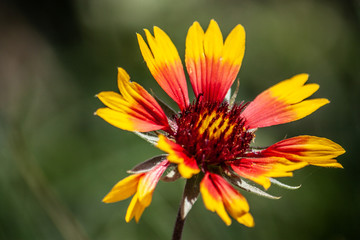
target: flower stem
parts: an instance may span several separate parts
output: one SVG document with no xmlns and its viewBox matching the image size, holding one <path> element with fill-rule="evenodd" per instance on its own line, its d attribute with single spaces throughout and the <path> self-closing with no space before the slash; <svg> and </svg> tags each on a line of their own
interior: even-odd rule
<svg viewBox="0 0 360 240">
<path fill-rule="evenodd" d="M 181 240 L 182 233 L 187 214 L 191 209 L 193 205 L 196 201 L 198 197 L 200 191 L 199 188 L 199 184 L 204 174 L 200 173 L 191 177 L 191 178 L 186 180 L 186 182 L 182 199 L 179 208 L 176 221 L 175 224 L 172 239 L 175 240 Z"/>
<path fill-rule="evenodd" d="M 180 205 L 177 216 L 176 220 L 172 237 L 172 240 L 181 240 L 182 233 L 185 221 L 186 218 L 183 219 L 181 215 L 181 205 Z"/>
</svg>

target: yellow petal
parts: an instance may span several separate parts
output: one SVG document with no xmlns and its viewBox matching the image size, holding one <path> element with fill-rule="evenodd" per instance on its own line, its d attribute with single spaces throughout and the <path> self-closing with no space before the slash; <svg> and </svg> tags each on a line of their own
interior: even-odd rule
<svg viewBox="0 0 360 240">
<path fill-rule="evenodd" d="M 138 222 L 145 208 L 138 200 L 138 194 L 136 193 L 132 199 L 127 210 L 126 217 L 125 215 L 125 220 L 126 222 L 130 222 L 135 215 L 135 217 L 136 222 Z"/>
<path fill-rule="evenodd" d="M 233 65 L 238 65 L 236 66 L 240 67 L 242 62 L 245 50 L 245 31 L 242 25 L 239 24 L 232 30 L 228 36 L 225 41 L 222 55 L 223 57 L 223 61 L 228 62 Z"/>
<path fill-rule="evenodd" d="M 125 113 L 113 110 L 114 109 L 106 108 L 101 108 L 97 110 L 95 114 L 99 116 L 112 125 L 119 128 L 124 129 L 122 130 L 134 131 L 136 130 L 135 126 L 137 123 L 137 130 L 140 131 L 147 131 L 147 129 L 151 129 L 156 128 L 156 125 L 152 125 L 146 124 L 142 125 L 141 122 L 148 123 L 144 121 L 140 121 L 139 119 L 132 117 Z M 158 130 L 162 127 L 158 126 Z"/>
<path fill-rule="evenodd" d="M 223 39 L 222 34 L 218 25 L 215 20 L 211 20 L 207 30 L 204 37 L 204 49 L 206 57 L 210 59 L 218 59 L 220 56 L 222 52 L 223 44 Z"/>
<path fill-rule="evenodd" d="M 106 106 L 114 110 L 125 112 L 130 110 L 128 102 L 124 100 L 122 96 L 118 93 L 110 91 L 104 91 L 96 95 Z"/>
<path fill-rule="evenodd" d="M 340 155 L 345 153 L 345 150 L 338 144 L 328 139 L 324 138 L 306 135 L 304 135 L 295 137 L 283 140 L 269 147 L 261 153 L 268 156 L 272 155 L 281 156 L 292 161 L 301 162 L 305 162 L 312 165 L 327 167 L 337 167 L 342 168 L 342 165 L 338 163 L 334 158 Z"/>
<path fill-rule="evenodd" d="M 238 222 L 248 227 L 254 227 L 255 223 L 254 225 L 254 220 L 251 214 L 249 213 L 247 213 L 243 215 L 240 217 L 235 219 L 238 221 Z"/>
<path fill-rule="evenodd" d="M 296 117 L 292 120 L 294 121 L 305 117 L 309 115 L 321 107 L 331 102 L 327 99 L 322 98 L 320 99 L 321 98 L 317 99 L 306 100 L 296 104 L 292 105 L 286 109 L 290 112 L 294 112 L 296 113 Z"/>
<path fill-rule="evenodd" d="M 195 21 L 192 26 L 189 28 L 188 33 L 186 39 L 186 45 L 185 60 L 186 66 L 192 86 L 196 97 L 200 94 L 204 92 L 203 89 L 205 85 L 204 81 L 206 78 L 206 70 L 204 48 L 204 32 L 199 23 Z"/>
<path fill-rule="evenodd" d="M 189 28 L 186 40 L 186 59 L 189 60 L 194 60 L 195 62 L 205 57 L 203 52 L 204 50 L 203 43 L 204 36 L 204 32 L 203 30 L 198 22 L 194 22 L 192 26 Z"/>
<path fill-rule="evenodd" d="M 193 175 L 199 173 L 200 171 L 199 167 L 197 165 L 196 160 L 192 157 L 186 155 L 185 151 L 181 146 L 165 137 L 165 136 L 160 134 L 159 136 L 159 140 L 157 144 L 157 147 L 162 150 L 168 153 L 167 160 L 170 162 L 178 164 L 178 169 L 183 178 L 189 178 Z"/>
<path fill-rule="evenodd" d="M 125 199 L 129 197 L 134 194 L 137 190 L 138 184 L 139 179 L 141 174 L 133 174 L 118 182 L 112 189 L 104 198 L 102 201 L 108 203 L 110 203 L 120 201 Z"/>
<path fill-rule="evenodd" d="M 227 226 L 231 225 L 231 220 L 227 213 L 226 212 L 222 201 L 220 196 L 213 192 L 210 193 L 207 186 L 203 183 L 204 179 L 200 184 L 200 192 L 201 192 L 204 204 L 207 209 L 213 212 L 216 212 L 220 218 L 224 221 Z"/>
<path fill-rule="evenodd" d="M 287 99 L 288 96 L 292 93 L 297 91 L 305 84 L 309 77 L 309 75 L 307 74 L 298 74 L 289 79 L 282 81 L 279 83 L 266 90 L 267 91 L 271 93 L 271 95 L 278 99 L 283 100 L 290 103 L 294 103 L 295 102 L 290 100 L 292 99 Z"/>
<path fill-rule="evenodd" d="M 284 100 L 288 103 L 290 104 L 297 103 L 308 97 L 309 97 L 315 93 L 319 88 L 319 85 L 317 84 L 306 84 L 297 90 L 289 94 Z"/>
</svg>

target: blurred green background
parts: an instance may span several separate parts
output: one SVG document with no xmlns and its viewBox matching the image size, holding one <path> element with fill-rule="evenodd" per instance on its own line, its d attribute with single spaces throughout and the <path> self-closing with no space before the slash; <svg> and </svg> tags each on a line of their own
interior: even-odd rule
<svg viewBox="0 0 360 240">
<path fill-rule="evenodd" d="M 142 0 L 122 1 L 110 0 L 23 1 L 17 0 L 0 2 L 0 239 L 170 239 L 184 183 L 183 179 L 172 183 L 160 183 L 155 191 L 152 204 L 147 208 L 138 224 L 133 221 L 127 224 L 124 219 L 130 199 L 114 204 L 103 204 L 101 199 L 117 181 L 127 176 L 126 170 L 161 152 L 131 133 L 115 128 L 92 113 L 103 104 L 93 96 L 103 90 L 116 90 L 116 67 L 120 66 L 126 69 L 132 78 L 147 89 L 151 89 L 168 102 L 172 102 L 156 84 L 146 67 L 137 45 L 136 32 L 143 33 L 142 29 L 157 25 L 169 34 L 183 59 L 185 39 L 189 26 L 197 19 L 205 29 L 213 17 L 219 24 L 225 37 L 236 24 L 241 23 L 247 31 L 245 59 L 238 76 L 241 82 L 238 100 L 250 101 L 260 92 L 280 81 L 301 72 L 310 73 L 310 82 L 319 83 L 321 87 L 314 97 L 327 97 L 332 102 L 301 121 L 259 130 L 257 134 L 256 145 L 266 146 L 284 138 L 304 134 L 326 137 L 340 144 L 348 151 L 338 159 L 345 169 L 327 169 L 308 167 L 295 173 L 295 177 L 283 179 L 287 184 L 302 185 L 299 190 L 293 191 L 271 187 L 269 193 L 282 196 L 281 200 L 271 200 L 244 193 L 249 202 L 256 226 L 250 229 L 235 222 L 228 228 L 217 215 L 206 210 L 200 198 L 190 213 L 184 228 L 183 239 L 355 239 L 360 236 L 360 197 L 359 150 L 360 126 L 359 1 L 268 1 Z"/>
</svg>

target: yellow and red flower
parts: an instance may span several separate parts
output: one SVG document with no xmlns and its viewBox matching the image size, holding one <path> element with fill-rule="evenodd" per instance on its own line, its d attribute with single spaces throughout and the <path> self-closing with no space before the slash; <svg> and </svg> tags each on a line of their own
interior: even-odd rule
<svg viewBox="0 0 360 240">
<path fill-rule="evenodd" d="M 196 99 L 190 103 L 183 65 L 176 49 L 169 37 L 160 28 L 154 27 L 154 35 L 145 29 L 147 43 L 140 34 L 137 35 L 141 52 L 152 75 L 162 88 L 178 105 L 179 111 L 175 112 L 162 102 L 159 102 L 143 88 L 135 82 L 130 82 L 130 78 L 123 68 L 118 68 L 118 84 L 120 93 L 110 92 L 102 92 L 96 96 L 108 107 L 96 110 L 96 114 L 116 127 L 134 132 L 168 154 L 154 157 L 130 170 L 131 175 L 118 183 L 102 201 L 107 202 L 116 202 L 134 195 L 126 215 L 127 222 L 134 218 L 138 221 L 144 210 L 150 203 L 154 189 L 159 180 L 175 180 L 180 176 L 187 179 L 198 179 L 190 192 L 185 187 L 182 215 L 183 219 L 200 193 L 207 209 L 217 213 L 227 225 L 231 224 L 231 219 L 228 214 L 240 223 L 250 227 L 254 225 L 247 201 L 239 192 L 239 188 L 267 197 L 273 197 L 262 190 L 247 183 L 244 179 L 253 181 L 268 190 L 272 182 L 281 186 L 285 185 L 272 178 L 292 176 L 293 171 L 308 165 L 343 168 L 334 158 L 346 152 L 341 146 L 327 139 L 313 136 L 299 136 L 286 139 L 264 148 L 252 147 L 252 143 L 255 138 L 255 132 L 258 128 L 287 123 L 303 118 L 329 102 L 324 98 L 305 100 L 318 90 L 319 84 L 307 84 L 308 74 L 298 74 L 271 87 L 260 94 L 251 103 L 233 103 L 236 95 L 230 98 L 231 87 L 241 66 L 245 48 L 245 31 L 241 25 L 237 25 L 230 33 L 224 41 L 218 24 L 212 19 L 205 33 L 199 23 L 195 22 L 190 28 L 186 40 L 185 64 Z"/>
</svg>

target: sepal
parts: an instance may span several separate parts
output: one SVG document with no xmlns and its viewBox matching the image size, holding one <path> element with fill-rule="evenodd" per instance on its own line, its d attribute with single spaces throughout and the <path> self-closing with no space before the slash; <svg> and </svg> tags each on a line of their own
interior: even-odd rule
<svg viewBox="0 0 360 240">
<path fill-rule="evenodd" d="M 237 80 L 237 84 L 236 88 L 234 92 L 229 100 L 229 109 L 230 109 L 234 106 L 237 95 L 239 90 L 240 82 L 241 81 Z M 228 90 L 231 91 L 231 88 Z"/>
<path fill-rule="evenodd" d="M 274 196 L 266 192 L 255 186 L 251 185 L 248 183 L 243 179 L 234 175 L 230 177 L 226 175 L 223 176 L 231 183 L 235 186 L 246 191 L 257 195 L 263 197 L 271 199 L 279 199 L 282 197 Z"/>
<path fill-rule="evenodd" d="M 127 171 L 127 173 L 132 174 L 136 174 L 148 172 L 152 170 L 155 167 L 161 162 L 165 160 L 167 155 L 165 154 L 161 154 L 163 155 L 156 156 L 145 161 L 137 165 L 133 168 L 132 169 Z"/>
<path fill-rule="evenodd" d="M 135 134 L 146 141 L 152 144 L 152 145 L 156 145 L 159 140 L 158 136 L 155 134 L 151 132 L 140 132 L 134 131 L 133 133 Z"/>
<path fill-rule="evenodd" d="M 151 95 L 155 98 L 158 104 L 160 105 L 164 112 L 167 117 L 170 118 L 176 115 L 178 113 L 173 109 L 161 99 L 151 91 Z"/>
<path fill-rule="evenodd" d="M 176 164 L 171 164 L 168 168 L 167 172 L 161 177 L 161 180 L 165 182 L 171 182 L 175 181 L 180 178 L 182 177 L 178 169 Z"/>
<path fill-rule="evenodd" d="M 301 186 L 301 184 L 297 186 L 291 186 L 283 183 L 273 178 L 270 178 L 271 183 L 272 183 L 280 187 L 291 190 L 296 190 L 300 188 Z"/>
<path fill-rule="evenodd" d="M 185 219 L 187 215 L 198 198 L 199 192 L 200 194 L 200 189 L 199 185 L 202 178 L 203 177 L 198 175 L 200 174 L 198 174 L 191 177 L 191 178 L 186 181 L 186 183 L 185 187 L 181 204 L 180 212 L 182 219 Z"/>
</svg>

